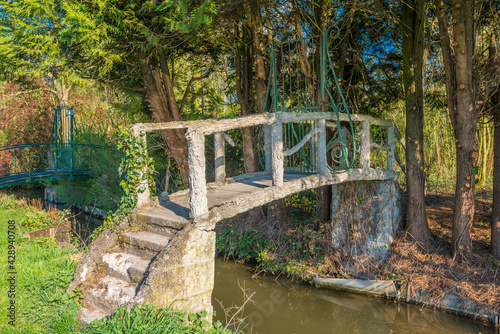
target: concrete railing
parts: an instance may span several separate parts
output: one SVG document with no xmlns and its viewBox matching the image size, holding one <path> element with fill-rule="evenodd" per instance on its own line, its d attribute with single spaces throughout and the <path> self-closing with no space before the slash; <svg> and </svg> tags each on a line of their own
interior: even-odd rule
<svg viewBox="0 0 500 334">
<path fill-rule="evenodd" d="M 158 130 L 186 129 L 185 136 L 188 143 L 189 193 L 189 201 L 191 212 L 191 218 L 197 218 L 208 214 L 205 147 L 205 135 L 214 134 L 215 167 L 215 174 L 216 182 L 211 187 L 219 185 L 226 182 L 225 160 L 225 141 L 229 140 L 226 135 L 226 131 L 247 127 L 263 125 L 265 130 L 264 140 L 265 160 L 265 171 L 259 174 L 271 174 L 273 186 L 282 187 L 284 178 L 284 157 L 295 152 L 311 138 L 317 134 L 317 173 L 327 178 L 332 177 L 327 165 L 326 138 L 326 122 L 339 119 L 342 123 L 349 121 L 349 115 L 326 112 L 303 113 L 279 112 L 252 115 L 230 118 L 222 118 L 205 120 L 156 123 L 141 123 L 133 125 L 133 133 L 136 137 L 143 131 L 145 133 Z M 370 170 L 370 155 L 371 147 L 387 151 L 387 170 L 395 171 L 395 163 L 398 159 L 395 147 L 395 133 L 399 133 L 392 121 L 382 120 L 364 115 L 350 115 L 351 122 L 361 122 L 360 139 L 359 169 Z M 294 147 L 285 151 L 283 147 L 283 124 L 303 122 L 305 121 L 317 121 L 316 128 L 311 130 L 310 134 L 306 134 L 305 138 Z M 387 146 L 381 146 L 370 141 L 370 128 L 372 124 L 387 128 Z M 145 190 L 146 195 L 139 195 L 139 207 L 148 201 L 149 190 Z M 140 186 L 147 186 L 147 183 Z"/>
</svg>

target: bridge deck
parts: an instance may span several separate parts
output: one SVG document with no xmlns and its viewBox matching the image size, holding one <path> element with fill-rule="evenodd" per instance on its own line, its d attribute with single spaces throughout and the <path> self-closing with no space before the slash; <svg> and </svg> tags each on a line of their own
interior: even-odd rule
<svg viewBox="0 0 500 334">
<path fill-rule="evenodd" d="M 207 189 L 207 193 L 209 212 L 208 217 L 201 218 L 208 224 L 212 225 L 223 219 L 229 218 L 257 207 L 298 192 L 316 188 L 320 186 L 358 180 L 384 180 L 397 178 L 397 173 L 376 169 L 364 170 L 354 169 L 341 174 L 335 174 L 328 178 L 319 175 L 289 174 L 284 174 L 284 185 L 280 187 L 272 187 L 272 175 L 257 176 L 237 181 L 229 182 L 217 187 Z M 165 226 L 180 228 L 189 222 L 190 211 L 189 206 L 189 191 L 183 191 L 169 196 L 169 201 L 158 206 L 142 208 L 136 215 L 137 219 L 142 222 L 159 226 Z"/>
<path fill-rule="evenodd" d="M 168 225 L 174 227 L 181 226 L 188 223 L 190 211 L 189 206 L 189 192 L 184 191 L 177 194 L 169 195 L 169 203 L 163 203 L 159 206 L 142 210 L 137 215 L 140 220 L 148 220 L 148 222 L 159 225 Z M 251 178 L 236 182 L 228 183 L 216 188 L 207 189 L 207 194 L 209 210 L 229 203 L 240 197 L 254 193 L 266 188 L 272 187 L 272 179 L 271 175 L 266 175 Z M 285 183 L 290 181 L 310 176 L 303 174 L 285 174 Z"/>
</svg>

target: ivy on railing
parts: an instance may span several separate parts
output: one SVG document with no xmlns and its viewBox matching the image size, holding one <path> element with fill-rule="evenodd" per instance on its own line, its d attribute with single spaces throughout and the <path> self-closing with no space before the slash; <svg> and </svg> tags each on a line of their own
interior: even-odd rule
<svg viewBox="0 0 500 334">
<path fill-rule="evenodd" d="M 152 195 L 155 191 L 153 159 L 148 157 L 147 152 L 147 142 L 142 138 L 146 135 L 142 130 L 139 137 L 133 136 L 131 128 L 121 129 L 119 137 L 120 141 L 118 147 L 120 150 L 124 151 L 125 155 L 122 159 L 119 169 L 119 173 L 123 180 L 119 183 L 123 189 L 125 194 L 122 198 L 120 206 L 124 206 L 130 208 L 130 210 L 134 209 L 137 204 L 137 192 L 143 193 L 147 188 L 138 186 L 147 179 L 150 192 Z"/>
<path fill-rule="evenodd" d="M 141 130 L 140 137 L 135 137 L 132 133 L 132 129 L 130 128 L 120 128 L 118 149 L 125 154 L 122 159 L 119 168 L 119 174 L 122 179 L 120 186 L 124 189 L 124 194 L 121 199 L 118 209 L 113 213 L 109 215 L 101 226 L 95 230 L 91 237 L 93 241 L 106 228 L 112 228 L 120 224 L 137 205 L 138 197 L 138 192 L 141 193 L 147 190 L 145 186 L 140 187 L 141 183 L 147 179 L 149 189 L 152 197 L 156 190 L 155 182 L 153 177 L 155 172 L 153 164 L 153 159 L 148 157 L 147 152 L 147 144 L 145 140 L 145 133 Z"/>
</svg>

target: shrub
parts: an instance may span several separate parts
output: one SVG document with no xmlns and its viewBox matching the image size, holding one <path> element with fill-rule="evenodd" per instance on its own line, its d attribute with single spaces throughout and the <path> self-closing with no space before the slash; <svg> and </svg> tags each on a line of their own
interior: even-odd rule
<svg viewBox="0 0 500 334">
<path fill-rule="evenodd" d="M 89 205 L 94 206 L 107 211 L 113 211 L 117 209 L 121 198 L 123 194 L 123 190 L 120 185 L 121 180 L 118 171 L 121 159 L 123 154 L 117 150 L 117 139 L 113 133 L 97 130 L 87 130 L 79 135 L 79 143 L 84 143 L 94 145 L 106 146 L 95 150 L 92 159 L 92 167 L 93 177 L 88 179 L 59 180 L 55 188 L 59 196 L 63 198 L 68 204 Z"/>
<path fill-rule="evenodd" d="M 59 210 L 55 209 L 47 211 L 43 211 L 33 210 L 32 208 L 28 208 L 28 214 L 20 220 L 21 228 L 23 232 L 27 232 L 36 230 L 60 224 L 68 222 L 66 217 L 70 214 L 69 210 Z"/>
</svg>

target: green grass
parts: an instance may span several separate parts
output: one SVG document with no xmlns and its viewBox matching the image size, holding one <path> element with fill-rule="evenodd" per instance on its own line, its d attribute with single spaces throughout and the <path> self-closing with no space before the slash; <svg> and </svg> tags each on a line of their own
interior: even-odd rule
<svg viewBox="0 0 500 334">
<path fill-rule="evenodd" d="M 203 319 L 207 313 L 197 314 L 191 314 L 187 315 L 183 312 L 174 310 L 170 308 L 164 309 L 157 309 L 150 305 L 142 307 L 135 307 L 130 310 L 125 306 L 117 309 L 114 315 L 111 319 L 102 319 L 94 322 L 82 331 L 82 334 L 117 334 L 140 333 L 156 334 L 165 333 L 188 334 L 208 333 L 213 334 L 228 334 L 233 332 L 224 328 L 220 322 L 216 322 L 212 327 Z"/>
<path fill-rule="evenodd" d="M 76 324 L 75 318 L 79 309 L 79 294 L 74 292 L 69 293 L 66 290 L 73 277 L 77 262 L 70 260 L 69 256 L 79 251 L 74 248 L 60 248 L 51 240 L 28 240 L 22 236 L 20 231 L 16 230 L 15 250 L 16 286 L 15 302 L 16 306 L 16 324 L 14 328 L 8 324 L 7 309 L 10 302 L 7 293 L 9 286 L 7 279 L 12 276 L 7 274 L 8 270 L 8 220 L 14 220 L 18 228 L 21 221 L 26 221 L 34 212 L 32 208 L 25 208 L 16 205 L 15 201 L 4 197 L 0 206 L 0 275 L 0 333 L 68 333 L 67 328 L 75 328 Z"/>
</svg>

